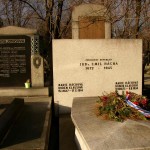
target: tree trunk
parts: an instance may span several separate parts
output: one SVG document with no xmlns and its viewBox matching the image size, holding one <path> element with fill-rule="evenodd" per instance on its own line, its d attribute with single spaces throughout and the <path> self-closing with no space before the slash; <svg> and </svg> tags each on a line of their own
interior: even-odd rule
<svg viewBox="0 0 150 150">
<path fill-rule="evenodd" d="M 136 0 L 136 15 L 135 28 L 135 38 L 138 38 L 138 33 L 140 29 L 139 24 L 140 20 L 141 6 L 141 2 L 143 1 L 139 0 Z"/>
<path fill-rule="evenodd" d="M 54 37 L 55 39 L 59 39 L 60 37 L 60 26 L 61 22 L 62 10 L 64 0 L 59 0 L 58 3 L 58 8 L 57 13 L 55 26 L 54 33 Z"/>
<path fill-rule="evenodd" d="M 52 24 L 53 20 L 52 15 L 53 4 L 53 0 L 45 0 L 46 15 L 45 21 L 46 25 L 46 37 L 49 42 L 50 43 L 53 38 L 53 22 Z"/>
</svg>

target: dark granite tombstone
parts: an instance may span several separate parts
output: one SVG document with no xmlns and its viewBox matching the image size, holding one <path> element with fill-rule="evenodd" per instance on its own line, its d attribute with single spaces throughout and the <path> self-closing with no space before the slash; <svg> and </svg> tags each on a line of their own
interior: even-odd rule
<svg viewBox="0 0 150 150">
<path fill-rule="evenodd" d="M 24 86 L 24 83 L 26 80 L 31 78 L 31 64 L 30 60 L 31 56 L 31 46 L 30 37 L 28 36 L 21 35 L 19 36 L 0 36 L 0 87 L 6 87 L 11 86 L 9 87 L 20 86 Z"/>
</svg>

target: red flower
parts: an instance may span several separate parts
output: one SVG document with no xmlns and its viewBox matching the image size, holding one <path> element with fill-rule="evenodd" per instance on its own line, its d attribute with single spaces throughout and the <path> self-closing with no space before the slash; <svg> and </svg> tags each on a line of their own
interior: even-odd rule
<svg viewBox="0 0 150 150">
<path fill-rule="evenodd" d="M 126 91 L 126 95 L 130 94 L 128 93 L 130 92 Z"/>
<path fill-rule="evenodd" d="M 148 99 L 144 98 L 141 100 L 141 104 L 146 105 L 147 104 L 147 100 Z"/>
<path fill-rule="evenodd" d="M 131 98 L 130 92 L 126 91 L 126 99 L 128 100 L 132 99 Z"/>
<path fill-rule="evenodd" d="M 106 102 L 108 99 L 108 97 L 106 96 L 102 96 L 102 100 Z"/>
<path fill-rule="evenodd" d="M 132 102 L 136 105 L 139 105 L 139 102 L 136 101 Z"/>
<path fill-rule="evenodd" d="M 131 98 L 130 94 L 127 94 L 126 97 L 127 100 L 130 100 Z"/>
</svg>

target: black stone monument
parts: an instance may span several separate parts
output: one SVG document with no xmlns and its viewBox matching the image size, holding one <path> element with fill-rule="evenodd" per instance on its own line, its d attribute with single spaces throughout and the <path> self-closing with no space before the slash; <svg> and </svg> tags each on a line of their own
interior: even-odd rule
<svg viewBox="0 0 150 150">
<path fill-rule="evenodd" d="M 19 87 L 23 86 L 27 79 L 31 79 L 31 60 L 30 62 L 31 54 L 31 44 L 30 37 L 28 36 L 23 35 L 21 36 L 0 36 L 0 87 Z"/>
</svg>

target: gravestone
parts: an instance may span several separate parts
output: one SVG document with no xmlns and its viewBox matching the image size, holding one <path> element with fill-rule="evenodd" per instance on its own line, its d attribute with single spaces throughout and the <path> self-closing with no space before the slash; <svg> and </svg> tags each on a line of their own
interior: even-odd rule
<svg viewBox="0 0 150 150">
<path fill-rule="evenodd" d="M 30 49 L 31 49 L 30 37 L 21 35 L 17 36 L 0 36 L 0 86 L 23 86 L 25 81 L 28 79 L 31 79 L 31 72 L 30 61 L 31 53 Z"/>
<path fill-rule="evenodd" d="M 53 61 L 54 83 L 54 102 L 59 104 L 59 109 L 60 113 L 69 111 L 72 106 L 72 101 L 74 97 L 80 97 L 97 96 L 101 95 L 105 92 L 113 92 L 117 90 L 120 94 L 124 91 L 130 91 L 134 92 L 138 94 L 142 94 L 142 40 L 118 39 L 110 39 L 88 40 L 83 40 L 75 39 L 73 40 L 53 40 Z"/>
<path fill-rule="evenodd" d="M 51 97 L 49 97 L 49 91 L 48 87 L 44 87 L 44 74 L 43 59 L 40 55 L 39 46 L 39 37 L 36 30 L 32 29 L 23 28 L 11 26 L 0 28 L 0 104 L 2 100 L 6 106 L 6 101 L 13 98 L 22 97 L 25 103 L 24 102 L 25 107 L 21 111 L 20 115 L 13 106 L 11 107 L 14 112 L 8 111 L 8 107 L 5 109 L 7 113 L 5 118 L 1 118 L 2 125 L 1 138 L 3 139 L 0 145 L 4 149 L 48 149 L 48 145 L 51 122 Z M 31 80 L 32 88 L 25 88 L 24 84 L 28 78 Z M 11 128 L 7 128 L 7 134 L 4 135 L 4 130 L 8 123 Z M 11 119 L 14 120 L 12 125 Z M 10 112 L 12 115 L 9 116 Z M 38 115 L 43 116 L 39 117 Z M 23 131 L 24 133 L 19 132 Z"/>
<path fill-rule="evenodd" d="M 10 26 L 6 27 L 0 28 L 0 81 L 1 82 L 0 87 L 22 87 L 26 81 L 26 80 L 30 79 L 32 83 L 32 87 L 43 87 L 44 85 L 44 76 L 43 63 L 43 59 L 39 54 L 39 37 L 36 30 L 12 26 Z"/>
<path fill-rule="evenodd" d="M 74 7 L 72 14 L 72 39 L 102 39 L 107 38 L 105 39 L 111 38 L 111 25 L 109 22 L 109 15 L 106 8 L 105 9 L 104 5 L 88 4 L 84 4 Z"/>
</svg>

